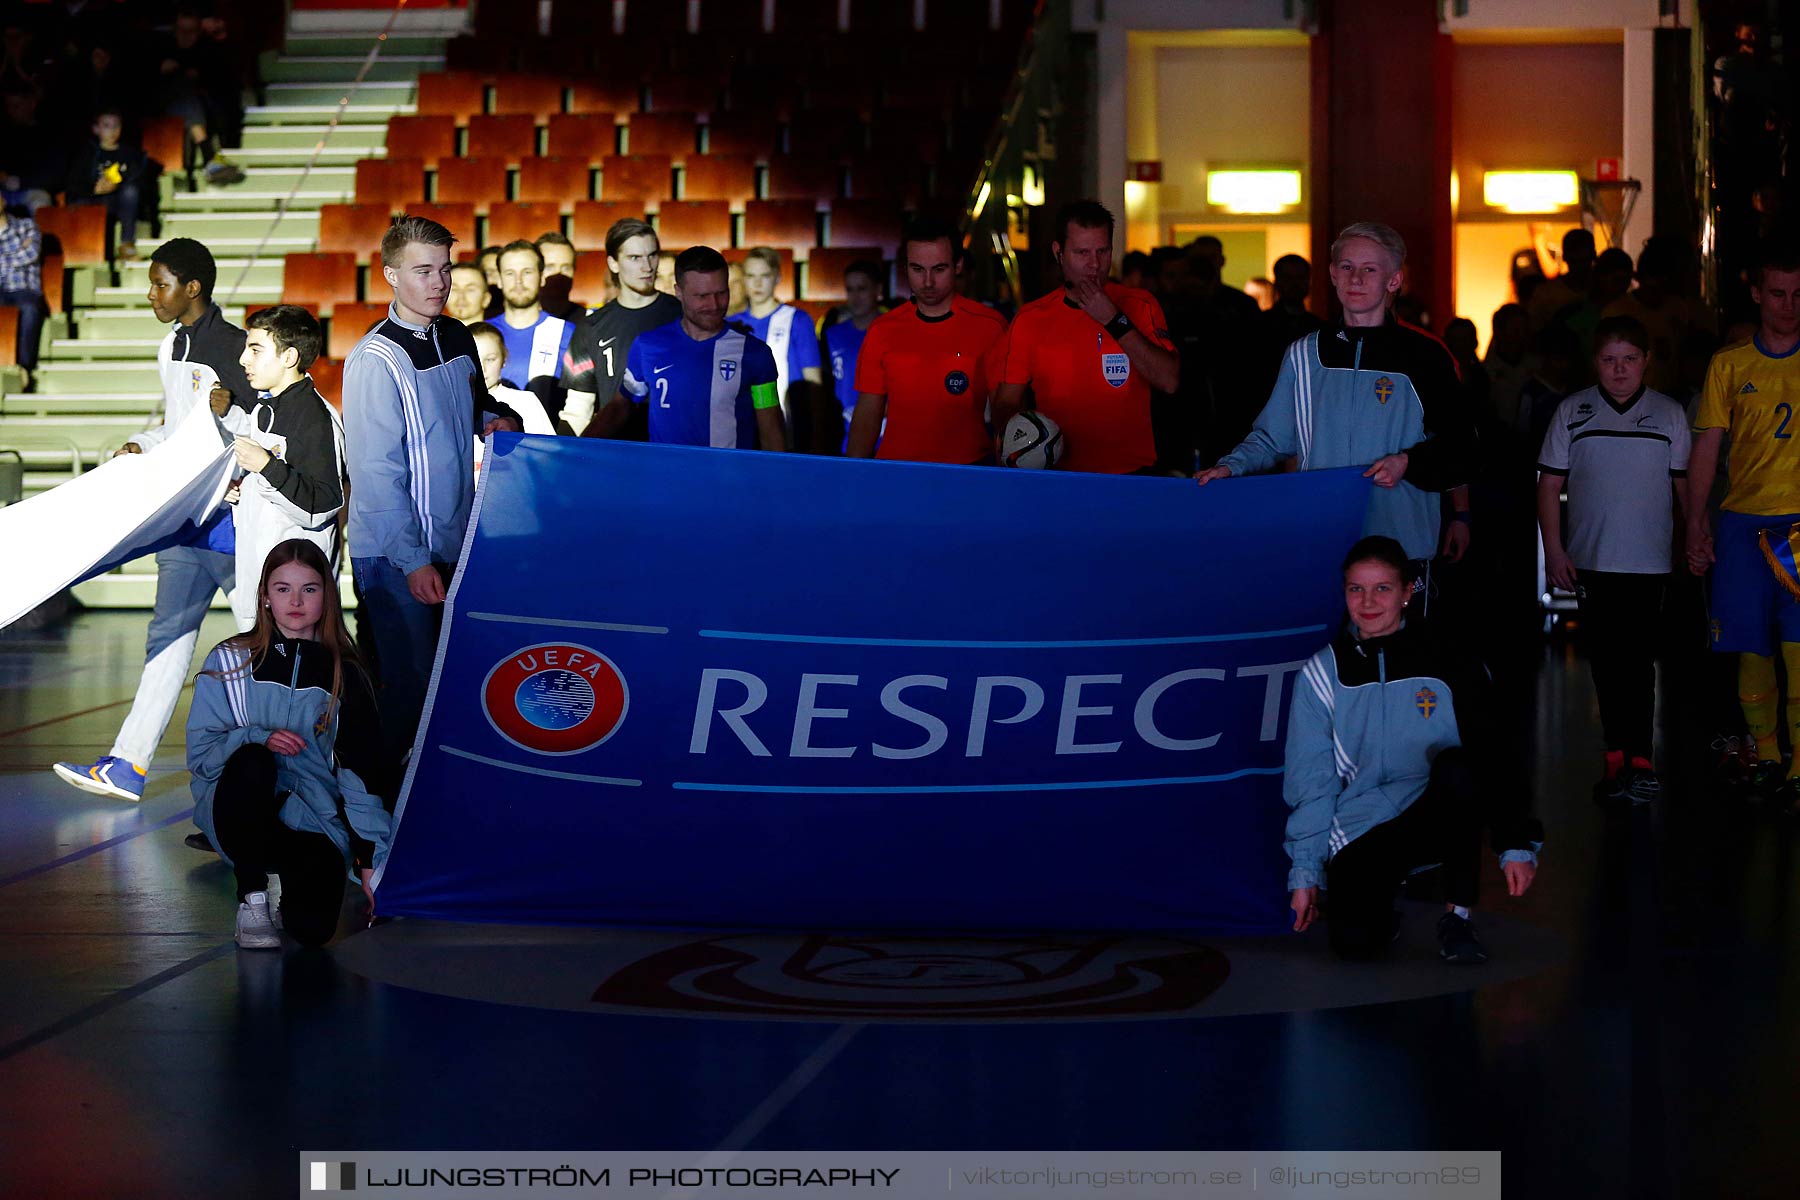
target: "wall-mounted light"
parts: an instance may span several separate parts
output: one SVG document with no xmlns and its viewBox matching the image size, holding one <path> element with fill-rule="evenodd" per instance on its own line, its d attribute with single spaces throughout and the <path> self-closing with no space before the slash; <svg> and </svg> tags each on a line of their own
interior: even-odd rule
<svg viewBox="0 0 1800 1200">
<path fill-rule="evenodd" d="M 1554 213 L 1574 206 L 1578 200 L 1578 183 L 1576 174 L 1571 171 L 1489 171 L 1483 175 L 1483 198 L 1486 205 L 1508 213 L 1523 214 Z"/>
<path fill-rule="evenodd" d="M 1301 179 L 1299 170 L 1283 169 L 1229 169 L 1225 170 L 1209 170 L 1206 175 L 1208 205 L 1235 214 L 1273 214 L 1287 211 L 1299 205 L 1301 198 Z"/>
<path fill-rule="evenodd" d="M 1031 164 L 1026 164 L 1023 169 L 1022 190 L 1023 201 L 1027 205 L 1035 207 L 1044 205 L 1046 201 L 1045 190 L 1041 176 Z"/>
</svg>

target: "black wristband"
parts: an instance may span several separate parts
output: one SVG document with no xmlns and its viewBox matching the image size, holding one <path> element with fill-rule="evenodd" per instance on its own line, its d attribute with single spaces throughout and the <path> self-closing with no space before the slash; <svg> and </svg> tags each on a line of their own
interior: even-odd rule
<svg viewBox="0 0 1800 1200">
<path fill-rule="evenodd" d="M 1117 340 L 1135 328 L 1125 313 L 1120 311 L 1104 325 L 1105 330 Z"/>
</svg>

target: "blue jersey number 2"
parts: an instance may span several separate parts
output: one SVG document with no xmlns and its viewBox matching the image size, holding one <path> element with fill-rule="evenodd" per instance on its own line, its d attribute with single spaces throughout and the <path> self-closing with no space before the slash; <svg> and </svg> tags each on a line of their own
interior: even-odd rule
<svg viewBox="0 0 1800 1200">
<path fill-rule="evenodd" d="M 1775 411 L 1782 415 L 1781 423 L 1773 435 L 1774 439 L 1781 440 L 1788 440 L 1792 436 L 1786 431 L 1793 414 L 1793 408 L 1787 403 L 1783 402 L 1775 405 Z"/>
</svg>

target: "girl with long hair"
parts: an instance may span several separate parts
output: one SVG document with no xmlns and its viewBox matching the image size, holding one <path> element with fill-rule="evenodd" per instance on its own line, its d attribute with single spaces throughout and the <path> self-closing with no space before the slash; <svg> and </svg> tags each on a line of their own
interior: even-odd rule
<svg viewBox="0 0 1800 1200">
<path fill-rule="evenodd" d="M 236 873 L 238 904 L 236 939 L 241 948 L 279 949 L 282 927 L 304 945 L 322 945 L 336 932 L 347 878 L 360 882 L 373 910 L 369 879 L 386 852 L 398 772 L 386 751 L 372 686 L 345 627 L 334 578 L 324 554 L 308 539 L 291 539 L 274 546 L 262 569 L 255 626 L 212 650 L 196 683 L 187 729 L 187 757 L 196 804 L 195 820 Z M 270 901 L 270 875 L 278 876 L 282 886 L 277 904 Z"/>
</svg>

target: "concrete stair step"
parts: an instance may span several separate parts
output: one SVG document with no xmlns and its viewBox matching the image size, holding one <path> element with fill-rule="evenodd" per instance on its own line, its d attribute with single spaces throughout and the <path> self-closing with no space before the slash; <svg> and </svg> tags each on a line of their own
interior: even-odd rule
<svg viewBox="0 0 1800 1200">
<path fill-rule="evenodd" d="M 94 308 L 76 314 L 75 340 L 162 337 L 169 327 L 158 321 L 147 305 L 130 308 Z M 229 323 L 242 327 L 246 313 L 243 305 L 221 305 L 223 315 Z"/>
<path fill-rule="evenodd" d="M 346 101 L 352 105 L 411 105 L 415 99 L 416 83 L 409 79 L 400 81 L 365 81 L 353 86 L 347 82 L 317 81 L 269 83 L 265 90 L 269 108 L 281 108 L 296 106 L 327 106 L 333 108 Z"/>
<path fill-rule="evenodd" d="M 329 61 L 354 56 L 365 56 L 375 38 L 374 31 L 290 32 L 284 40 L 284 58 L 293 59 L 320 56 Z M 443 58 L 447 39 L 443 36 L 398 32 L 389 34 L 382 42 L 382 57 L 423 55 Z"/>
<path fill-rule="evenodd" d="M 265 234 L 284 239 L 305 238 L 316 240 L 319 218 L 317 212 L 290 212 L 279 215 L 266 210 L 255 212 L 182 212 L 169 214 L 163 221 L 164 238 L 189 237 L 207 243 L 214 251 L 216 257 L 228 257 L 218 253 L 219 247 L 231 240 L 250 239 L 250 245 Z M 139 242 L 144 257 L 149 258 L 149 251 Z"/>
<path fill-rule="evenodd" d="M 52 339 L 45 348 L 44 361 L 53 362 L 116 360 L 154 361 L 161 340 L 159 336 L 148 338 L 88 338 Z"/>
<path fill-rule="evenodd" d="M 42 394 L 67 395 L 91 395 L 111 392 L 138 395 L 149 393 L 161 396 L 161 382 L 155 363 L 153 346 L 149 357 L 137 362 L 41 362 L 35 381 L 37 391 Z"/>
<path fill-rule="evenodd" d="M 260 307 L 279 302 L 281 292 L 280 267 L 275 266 L 276 283 L 248 283 L 239 287 L 228 281 L 236 276 L 220 276 L 226 280 L 215 287 L 214 300 L 225 307 L 237 306 L 241 310 L 246 307 Z M 141 307 L 148 311 L 145 301 L 146 287 L 109 287 L 96 289 L 92 311 L 111 310 Z"/>
<path fill-rule="evenodd" d="M 231 286 L 279 287 L 282 281 L 284 266 L 282 256 L 276 254 L 254 259 L 244 256 L 215 258 L 219 288 Z M 120 267 L 118 286 L 96 288 L 96 295 L 111 295 L 119 291 L 136 292 L 130 303 L 144 303 L 148 285 L 148 251 L 144 258 Z M 218 296 L 215 289 L 215 300 L 222 304 L 231 303 Z"/>
<path fill-rule="evenodd" d="M 59 394 L 39 391 L 30 393 L 9 395 L 0 401 L 0 428 L 4 428 L 6 421 L 23 416 L 65 417 L 95 414 L 114 415 L 133 414 L 146 424 L 162 402 L 161 392 L 108 392 Z"/>
<path fill-rule="evenodd" d="M 260 106 L 247 106 L 245 113 L 246 126 L 259 126 L 323 122 L 341 113 L 345 120 L 356 120 L 362 123 L 384 122 L 389 116 L 413 112 L 413 104 L 352 103 L 341 107 L 335 101 L 328 104 L 279 104 Z"/>
<path fill-rule="evenodd" d="M 327 148 L 314 157 L 313 147 L 317 134 L 302 145 L 274 146 L 250 149 L 240 148 L 231 152 L 230 158 L 248 173 L 262 167 L 281 169 L 300 169 L 310 164 L 325 168 L 353 168 L 358 159 L 384 156 L 384 145 L 379 141 L 371 145 L 350 145 Z"/>
<path fill-rule="evenodd" d="M 145 428 L 145 419 L 133 413 L 115 416 L 8 416 L 0 419 L 0 449 L 18 450 L 29 468 L 55 470 L 74 463 L 77 452 L 82 463 L 92 465 L 108 457 L 127 439 Z"/>
<path fill-rule="evenodd" d="M 285 203 L 288 211 L 316 211 L 322 204 L 349 202 L 353 193 L 353 180 L 340 187 L 291 189 L 243 188 L 214 189 L 199 193 L 177 193 L 166 211 L 170 214 L 205 213 L 240 210 L 272 213 L 278 205 Z"/>
<path fill-rule="evenodd" d="M 245 164 L 246 179 L 243 184 L 221 189 L 213 189 L 213 194 L 226 198 L 241 192 L 273 193 L 280 197 L 298 185 L 304 191 L 340 191 L 347 195 L 354 190 L 355 172 L 353 165 L 315 165 L 308 169 L 303 155 L 300 162 L 292 164 Z"/>
<path fill-rule="evenodd" d="M 339 124 L 335 128 L 324 122 L 245 127 L 241 149 L 230 152 L 230 156 L 247 165 L 255 165 L 254 155 L 262 150 L 303 148 L 309 151 L 323 138 L 328 148 L 355 148 L 360 152 L 385 146 L 386 120 L 384 115 L 380 120 L 362 120 Z"/>
<path fill-rule="evenodd" d="M 366 54 L 331 54 L 309 55 L 283 54 L 264 67 L 264 77 L 269 83 L 301 82 L 352 81 L 364 68 Z M 446 66 L 443 54 L 389 54 L 385 43 L 383 52 L 370 67 L 364 79 L 378 81 L 413 81 L 419 73 L 441 71 Z"/>
</svg>

